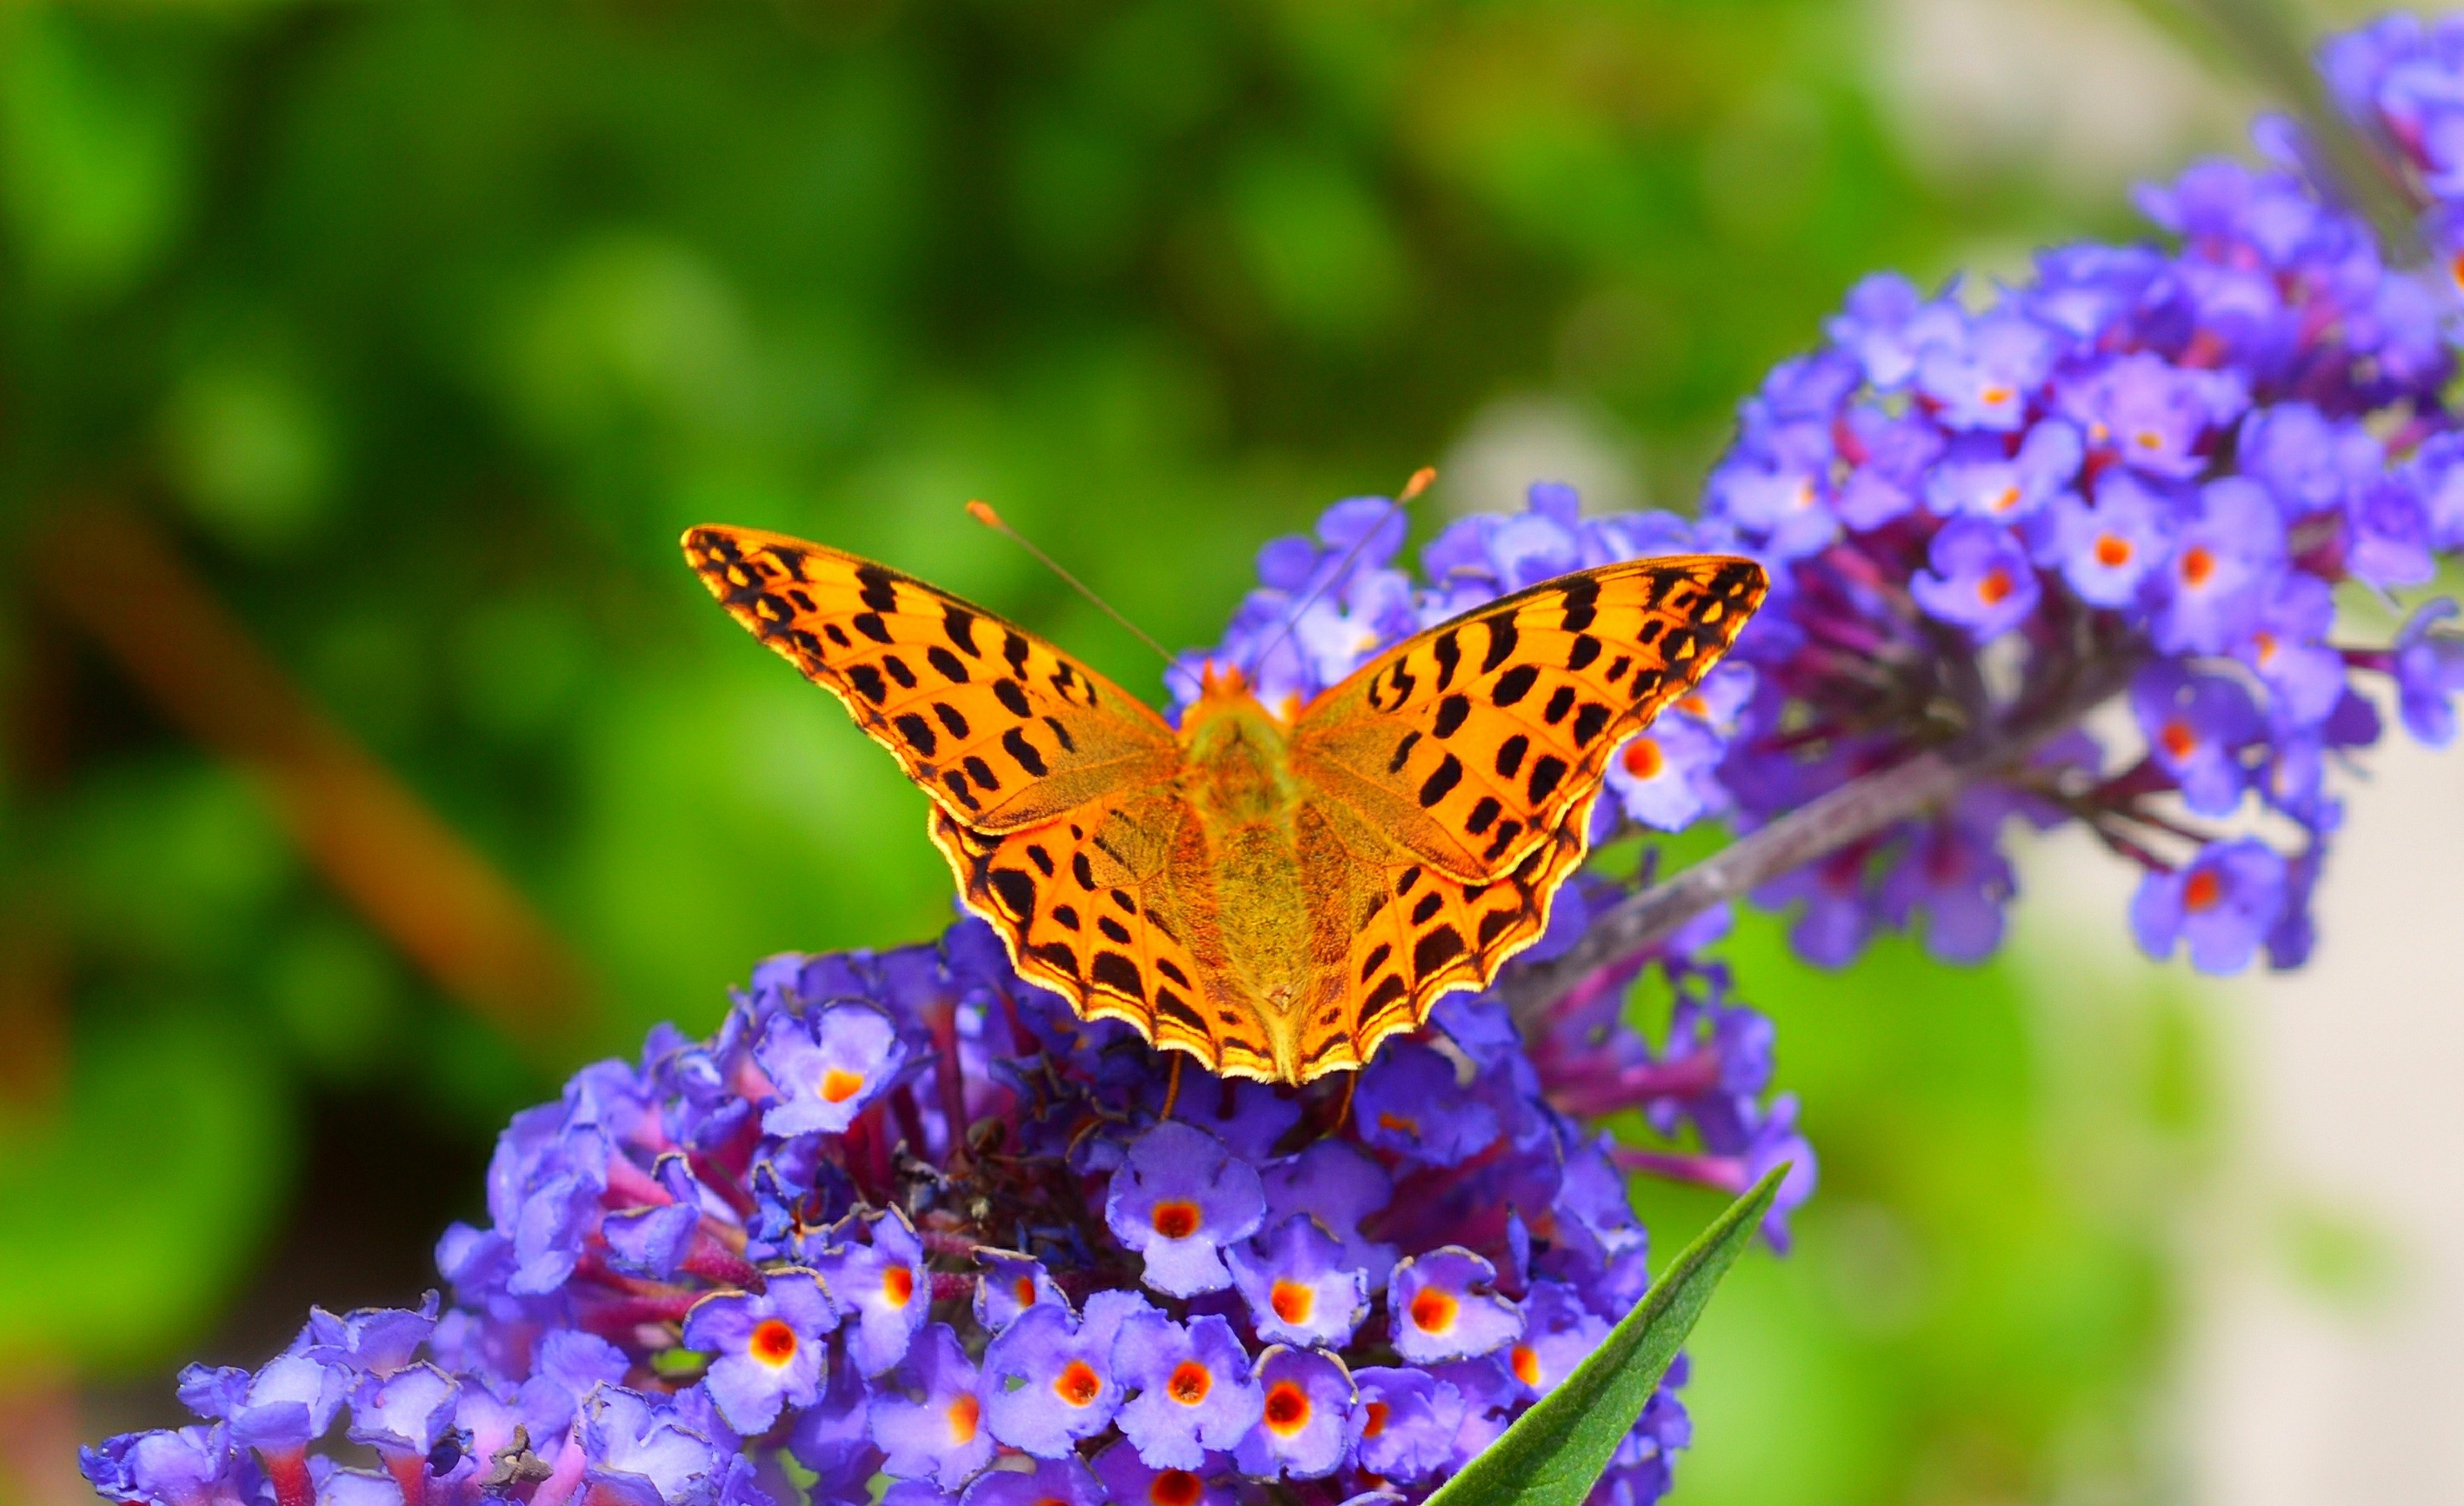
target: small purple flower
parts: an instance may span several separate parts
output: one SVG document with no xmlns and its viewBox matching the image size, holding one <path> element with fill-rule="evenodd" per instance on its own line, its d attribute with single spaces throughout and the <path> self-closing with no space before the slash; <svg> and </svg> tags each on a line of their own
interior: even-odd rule
<svg viewBox="0 0 2464 1506">
<path fill-rule="evenodd" d="M 2272 592 L 2254 615 L 2247 632 L 2232 649 L 2258 677 L 2271 693 L 2271 714 L 2282 723 L 2302 727 L 2316 726 L 2335 710 L 2346 692 L 2347 677 L 2343 658 L 2323 643 L 2336 616 L 2332 589 L 2317 577 L 2298 572 L 2279 576 Z"/>
<path fill-rule="evenodd" d="M 1513 1303 L 1489 1290 L 1497 1272 L 1486 1258 L 1458 1246 L 1445 1246 L 1397 1264 L 1388 1297 L 1395 1345 L 1406 1362 L 1422 1364 L 1488 1354 L 1516 1340 L 1523 1332 L 1523 1318 Z"/>
<path fill-rule="evenodd" d="M 1727 750 L 1723 742 L 1699 720 L 1680 715 L 1665 716 L 1628 741 L 1610 760 L 1606 783 L 1628 818 L 1662 831 L 1679 831 L 1728 803 L 1728 796 L 1717 779 L 1717 769 Z"/>
<path fill-rule="evenodd" d="M 1261 1418 L 1264 1393 L 1250 1371 L 1250 1358 L 1225 1319 L 1213 1315 L 1195 1316 L 1185 1327 L 1157 1313 L 1138 1315 L 1122 1325 L 1113 1357 L 1122 1384 L 1137 1392 L 1119 1411 L 1118 1427 L 1145 1462 L 1157 1468 L 1200 1469 L 1208 1452 L 1233 1450 Z"/>
<path fill-rule="evenodd" d="M 979 1476 L 962 1496 L 962 1506 L 1107 1506 L 1108 1495 L 1089 1467 L 1072 1454 L 1036 1461 L 1030 1470 L 993 1469 Z"/>
<path fill-rule="evenodd" d="M 1306 1214 L 1294 1214 L 1247 1246 L 1234 1246 L 1228 1253 L 1236 1282 L 1245 1299 L 1258 1335 L 1267 1342 L 1333 1348 L 1345 1345 L 1367 1312 L 1369 1290 L 1366 1272 L 1347 1262 L 1344 1246 Z"/>
<path fill-rule="evenodd" d="M 864 1005 L 837 1003 L 810 1015 L 781 1014 L 770 1021 L 754 1052 L 755 1059 L 780 1091 L 782 1101 L 765 1112 L 761 1126 L 772 1136 L 844 1132 L 866 1107 L 889 1088 L 906 1062 L 909 1049 L 890 1018 L 877 1010 Z"/>
<path fill-rule="evenodd" d="M 929 1318 L 933 1285 L 920 1240 L 903 1213 L 894 1210 L 869 1217 L 852 1215 L 836 1228 L 834 1242 L 814 1262 L 835 1305 L 856 1320 L 847 1348 L 864 1375 L 877 1375 L 897 1363 Z M 857 1244 L 853 1236 L 860 1229 L 869 1234 L 869 1243 Z"/>
<path fill-rule="evenodd" d="M 2026 621 L 2035 610 L 2041 597 L 2035 572 L 2018 539 L 2003 527 L 1977 517 L 1963 516 L 1952 519 L 1934 535 L 1929 550 L 1929 568 L 1910 580 L 1909 592 L 1934 619 L 1965 627 L 1977 642 L 1991 641 Z"/>
<path fill-rule="evenodd" d="M 2464 687 L 2464 641 L 2435 628 L 2457 615 L 2459 608 L 2452 599 L 2440 598 L 2422 603 L 2408 619 L 2394 641 L 2393 665 L 2402 721 L 2416 741 L 2429 748 L 2443 748 L 2454 739 L 2456 723 L 2451 698 Z"/>
<path fill-rule="evenodd" d="M 1236 1160 L 1216 1137 L 1174 1120 L 1155 1125 L 1130 1146 L 1123 1168 L 1113 1176 L 1105 1205 L 1106 1223 L 1123 1244 L 1144 1255 L 1146 1284 L 1172 1296 L 1185 1298 L 1224 1288 L 1232 1281 L 1221 1255 L 1222 1247 L 1255 1233 L 1265 1214 L 1265 1195 L 1257 1173 L 1247 1163 Z"/>
<path fill-rule="evenodd" d="M 1124 1390 L 1114 1366 L 1114 1342 L 1127 1320 L 1152 1309 L 1133 1294 L 1104 1290 L 1089 1298 L 1083 1320 L 1060 1306 L 1040 1304 L 1026 1310 L 990 1342 L 983 1359 L 981 1389 L 986 1419 L 996 1439 L 1042 1458 L 1058 1459 L 1069 1453 L 1077 1440 L 1093 1435 L 1111 1424 L 1122 1405 Z"/>
<path fill-rule="evenodd" d="M 1522 1304 L 1526 1332 L 1507 1355 L 1509 1371 L 1535 1399 L 1558 1386 L 1604 1340 L 1612 1324 L 1590 1310 L 1569 1284 L 1553 1281 L 1536 1281 Z"/>
<path fill-rule="evenodd" d="M 975 1257 L 983 1270 L 971 1301 L 976 1321 L 989 1332 L 999 1333 L 1026 1309 L 1041 1304 L 1067 1305 L 1066 1299 L 1042 1263 L 1026 1255 L 982 1246 L 976 1251 Z"/>
<path fill-rule="evenodd" d="M 2012 432 L 2024 426 L 2030 399 L 2048 378 L 2057 350 L 2047 329 L 2016 311 L 1997 310 L 1973 318 L 1963 332 L 1964 338 L 1944 341 L 1919 356 L 1916 388 L 1939 405 L 1941 420 L 1950 427 Z"/>
<path fill-rule="evenodd" d="M 1277 1345 L 1262 1354 L 1255 1373 L 1264 1392 L 1263 1414 L 1235 1455 L 1243 1473 L 1262 1479 L 1315 1479 L 1331 1473 L 1347 1461 L 1357 1432 L 1356 1394 L 1348 1370 L 1338 1358 L 1321 1351 Z"/>
<path fill-rule="evenodd" d="M 2382 588 L 2425 583 L 2437 573 L 2430 543 L 2430 524 L 2419 498 L 2402 476 L 2376 476 L 2346 498 L 2347 538 L 2346 566 L 2356 578 Z"/>
<path fill-rule="evenodd" d="M 2186 804 L 2194 814 L 2227 816 L 2237 806 L 2250 778 L 2241 752 L 2264 733 L 2264 725 L 2247 692 L 2236 681 L 2188 671 L 2167 661 L 2144 670 L 2131 687 L 2132 709 L 2148 742 L 2150 758 L 2179 784 Z"/>
<path fill-rule="evenodd" d="M 615 1386 L 602 1386 L 583 1403 L 579 1423 L 579 1441 L 592 1481 L 617 1489 L 621 1500 L 664 1502 L 668 1506 L 712 1506 L 726 1462 L 710 1439 L 640 1393 Z"/>
<path fill-rule="evenodd" d="M 1430 1046 L 1409 1040 L 1387 1044 L 1360 1073 L 1353 1109 L 1363 1142 L 1439 1167 L 1458 1165 L 1494 1143 L 1499 1128 L 1494 1111 L 1465 1092 L 1453 1060 Z"/>
<path fill-rule="evenodd" d="M 1960 442 L 1931 469 L 1925 497 L 1932 511 L 1943 515 L 1971 514 L 1992 521 L 2014 523 L 2038 512 L 2074 483 L 2085 453 L 2076 427 L 2054 419 L 2032 426 L 2014 454 L 1999 435 L 1976 435 Z"/>
<path fill-rule="evenodd" d="M 1240 1495 L 1220 1477 L 1228 1471 L 1230 1460 L 1211 1457 L 1200 1470 L 1159 1469 L 1143 1460 L 1136 1450 L 1124 1442 L 1109 1448 L 1094 1460 L 1093 1469 L 1114 1506 L 1237 1506 Z"/>
<path fill-rule="evenodd" d="M 2079 599 L 2095 606 L 2121 607 L 2136 600 L 2145 579 L 2171 557 L 2172 506 L 2139 479 L 2124 472 L 2115 472 L 2098 482 L 2094 506 L 2073 493 L 2058 498 L 2051 510 L 2045 558 L 2056 566 Z"/>
<path fill-rule="evenodd" d="M 2063 394 L 2063 406 L 2084 429 L 2091 447 L 2110 450 L 2126 466 L 2149 475 L 2175 480 L 2189 478 L 2204 467 L 2203 440 L 2211 430 L 2233 423 L 2249 405 L 2248 388 L 2236 374 L 2174 366 L 2151 353 L 2137 352 L 2097 368 Z"/>
<path fill-rule="evenodd" d="M 1353 1370 L 1362 1421 L 1356 1453 L 1361 1467 L 1387 1478 L 1408 1482 L 1422 1479 L 1459 1465 L 1457 1443 L 1463 1420 L 1463 1400 L 1455 1387 L 1419 1368 L 1379 1366 Z"/>
<path fill-rule="evenodd" d="M 252 1499 L 253 1494 L 235 1490 L 228 1480 L 238 1463 L 225 1423 L 119 1435 L 99 1448 L 80 1449 L 79 1468 L 99 1495 L 125 1501 L 162 1502 L 168 1506 L 201 1506 L 215 1499 Z"/>
<path fill-rule="evenodd" d="M 301 1354 L 286 1354 L 265 1364 L 251 1380 L 237 1408 L 227 1414 L 235 1443 L 269 1451 L 297 1449 L 323 1435 L 348 1396 L 352 1377 L 345 1367 L 324 1364 Z"/>
<path fill-rule="evenodd" d="M 1311 1144 L 1293 1156 L 1267 1166 L 1261 1174 L 1268 1204 L 1267 1223 L 1279 1227 L 1294 1214 L 1307 1214 L 1342 1246 L 1341 1264 L 1362 1272 L 1371 1295 L 1384 1290 L 1398 1255 L 1394 1245 L 1368 1238 L 1362 1232 L 1362 1221 L 1385 1210 L 1393 1198 L 1393 1184 L 1384 1168 L 1354 1145 L 1329 1138 Z"/>
<path fill-rule="evenodd" d="M 956 1333 L 945 1324 L 934 1324 L 924 1331 L 887 1384 L 874 1394 L 870 1409 L 871 1435 L 886 1456 L 882 1472 L 902 1478 L 931 1477 L 945 1489 L 957 1491 L 984 1468 L 995 1454 L 994 1439 L 982 1424 L 977 1367 L 969 1362 Z"/>
<path fill-rule="evenodd" d="M 365 1377 L 352 1402 L 352 1423 L 348 1436 L 374 1449 L 389 1465 L 402 1459 L 426 1459 L 454 1418 L 458 1388 L 456 1380 L 435 1365 L 422 1363 L 405 1365 L 388 1375 Z"/>
<path fill-rule="evenodd" d="M 2285 563 L 2285 535 L 2277 508 L 2261 488 L 2245 478 L 2230 477 L 2204 486 L 2195 516 L 2181 533 L 2165 574 L 2161 600 L 2150 625 L 2155 646 L 2167 653 L 2221 653 L 2250 632 Z"/>
<path fill-rule="evenodd" d="M 2132 928 L 2144 951 L 2160 960 L 2170 955 L 2179 942 L 2187 941 L 2192 966 L 2202 972 L 2231 974 L 2245 968 L 2277 924 L 2285 908 L 2288 875 L 2286 861 L 2270 846 L 2252 838 L 2209 844 L 2189 865 L 2170 873 L 2151 871 L 2143 878 L 2132 905 Z"/>
<path fill-rule="evenodd" d="M 839 1326 L 839 1318 L 816 1273 L 782 1269 L 769 1274 L 764 1293 L 724 1293 L 702 1299 L 687 1316 L 682 1336 L 688 1347 L 714 1354 L 705 1385 L 728 1424 L 742 1433 L 759 1433 L 770 1428 L 782 1406 L 811 1407 L 819 1395 L 826 1355 L 825 1337 Z"/>
</svg>

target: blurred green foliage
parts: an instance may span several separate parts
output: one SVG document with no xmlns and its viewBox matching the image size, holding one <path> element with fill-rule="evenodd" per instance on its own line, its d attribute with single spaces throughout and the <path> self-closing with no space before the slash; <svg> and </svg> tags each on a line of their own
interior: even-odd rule
<svg viewBox="0 0 2464 1506">
<path fill-rule="evenodd" d="M 1167 643 L 1213 637 L 1265 538 L 1442 454 L 1489 404 L 1539 393 L 1612 438 L 1650 496 L 1683 506 L 1740 395 L 1868 269 L 1939 275 L 1969 247 L 2087 231 L 2023 174 L 1938 183 L 1912 168 L 1867 76 L 1875 11 L 1841 0 L 1062 0 L 305 4 L 225 0 L 197 6 L 0 7 L 0 543 L 11 569 L 0 649 L 11 708 L 0 895 L 19 929 L 56 940 L 65 1066 L 0 1111 L 0 1352 L 99 1374 L 161 1373 L 215 1323 L 297 1198 L 302 1103 L 392 1105 L 475 1147 L 570 1060 L 632 1047 L 655 1019 L 704 1029 L 758 955 L 912 939 L 947 918 L 948 877 L 922 837 L 923 802 L 837 711 L 712 609 L 675 557 L 680 528 L 709 518 L 783 529 L 890 559 L 1067 642 L 1131 687 L 1155 687 L 1143 650 L 957 510 L 981 495 Z M 1749 993 L 1781 1015 L 1784 1080 L 1804 1092 L 1831 1180 L 1797 1259 L 1743 1270 L 1697 1345 L 1704 1448 L 1680 1471 L 1687 1501 L 1938 1496 L 1945 1450 L 2022 1495 L 2055 1478 L 2081 1426 L 2125 1430 L 2162 1353 L 2168 1277 L 2144 1205 L 2092 1206 L 2044 1165 L 2046 1041 L 2025 1028 L 2014 982 L 1887 957 L 1843 979 L 1804 974 L 1761 944 L 1745 963 Z M 597 972 L 599 1011 L 556 1063 L 529 1062 L 411 968 L 294 856 L 260 790 L 187 743 L 41 596 L 114 589 L 47 572 L 46 530 L 101 493 L 139 501 L 280 665 L 533 899 Z M 476 1185 L 401 1193 L 468 1211 Z M 1672 1250 L 1691 1205 L 1656 1192 Z"/>
</svg>

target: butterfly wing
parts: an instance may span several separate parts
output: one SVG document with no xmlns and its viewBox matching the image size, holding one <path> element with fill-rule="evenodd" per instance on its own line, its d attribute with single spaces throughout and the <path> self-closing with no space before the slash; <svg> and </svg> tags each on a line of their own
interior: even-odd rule
<svg viewBox="0 0 2464 1506">
<path fill-rule="evenodd" d="M 1509 873 L 1595 795 L 1612 751 L 1699 681 L 1726 651 L 1766 593 L 1766 576 L 1756 562 L 1730 557 L 1679 557 L 1614 564 L 1553 578 L 1476 609 L 1397 644 L 1303 709 L 1291 733 L 1291 769 L 1327 797 L 1345 804 L 1417 861 L 1470 884 L 1490 883 Z"/>
<path fill-rule="evenodd" d="M 1001 836 L 975 832 L 937 811 L 932 835 L 951 863 L 966 904 L 1003 935 L 1020 976 L 1073 1000 L 1082 1017 L 1126 1019 L 1157 1047 L 1187 1052 L 1221 1076 L 1277 1079 L 1266 1025 L 1221 973 L 1195 956 L 1190 941 L 1206 924 L 1203 906 L 1189 904 L 1189 881 L 1202 872 L 1188 808 L 1172 790 L 1155 789 L 1098 803 L 1056 821 Z"/>
<path fill-rule="evenodd" d="M 1374 885 L 1354 906 L 1360 915 L 1333 1003 L 1303 1021 L 1298 1058 L 1308 1077 L 1363 1066 L 1386 1037 L 1419 1029 L 1441 998 L 1455 991 L 1488 987 L 1504 965 L 1546 931 L 1557 889 L 1584 860 L 1594 792 L 1573 804 L 1564 821 L 1498 880 L 1474 885 L 1417 862 L 1361 866 L 1353 886 Z"/>
<path fill-rule="evenodd" d="M 954 820 L 993 835 L 1037 825 L 1118 790 L 1170 777 L 1179 759 L 1174 732 L 1152 709 L 1047 643 L 946 592 L 860 557 L 783 535 L 723 526 L 702 526 L 684 535 L 686 559 L 736 620 L 844 703 L 865 731 L 897 757 L 905 771 Z"/>
</svg>

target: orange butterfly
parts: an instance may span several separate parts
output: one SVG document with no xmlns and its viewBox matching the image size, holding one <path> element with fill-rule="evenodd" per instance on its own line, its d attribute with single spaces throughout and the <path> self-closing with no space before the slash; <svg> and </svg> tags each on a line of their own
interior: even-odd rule
<svg viewBox="0 0 2464 1506">
<path fill-rule="evenodd" d="M 1765 572 L 1748 558 L 1684 556 L 1580 570 L 1503 598 L 1400 643 L 1284 720 L 1258 701 L 1238 669 L 1210 667 L 1177 731 L 1151 709 L 1042 640 L 935 587 L 856 557 L 780 535 L 712 525 L 684 535 L 686 558 L 736 619 L 840 700 L 932 798 L 931 837 L 950 862 L 966 905 L 1000 932 L 1021 975 L 1067 998 L 1082 1017 L 1126 1019 L 1156 1046 L 1189 1054 L 1219 1075 L 1296 1084 L 1364 1064 L 1387 1037 L 1419 1028 L 1445 993 L 1483 986 L 1545 930 L 1554 891 L 1587 853 L 1589 818 L 1613 750 L 1687 691 L 1727 650 L 1766 592 Z"/>
</svg>

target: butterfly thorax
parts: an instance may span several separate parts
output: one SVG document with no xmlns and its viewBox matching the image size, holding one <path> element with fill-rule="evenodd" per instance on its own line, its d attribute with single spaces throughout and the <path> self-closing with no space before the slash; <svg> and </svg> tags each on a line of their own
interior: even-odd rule
<svg viewBox="0 0 2464 1506">
<path fill-rule="evenodd" d="M 1307 791 L 1288 766 L 1287 729 L 1253 695 L 1237 672 L 1208 676 L 1201 698 L 1185 711 L 1179 733 L 1185 755 L 1180 791 L 1195 818 L 1186 834 L 1190 853 L 1213 878 L 1210 935 L 1193 938 L 1201 962 L 1226 970 L 1272 1012 L 1288 1013 L 1300 1004 L 1294 993 L 1310 973 L 1313 954 L 1321 947 L 1307 898 L 1313 881 L 1310 852 L 1319 837 L 1308 808 Z"/>
</svg>

